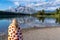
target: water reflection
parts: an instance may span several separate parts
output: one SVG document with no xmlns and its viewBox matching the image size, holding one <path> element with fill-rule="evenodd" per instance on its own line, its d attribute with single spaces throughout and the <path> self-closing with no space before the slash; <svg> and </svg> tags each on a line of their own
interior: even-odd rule
<svg viewBox="0 0 60 40">
<path fill-rule="evenodd" d="M 51 18 L 45 17 L 39 17 L 27 16 L 17 16 L 15 17 L 13 17 L 9 18 L 11 17 L 5 18 L 7 17 L 3 18 L 0 18 L 0 32 L 4 32 L 9 29 L 8 28 L 8 27 L 11 22 L 13 18 L 16 18 L 18 20 L 19 24 L 20 27 L 23 28 L 24 28 L 37 27 L 49 27 L 56 26 L 60 26 L 60 21 L 59 17 L 57 18 L 53 18 L 49 17 Z"/>
<path fill-rule="evenodd" d="M 59 17 L 55 18 L 50 18 L 52 17 L 48 18 L 50 17 L 38 17 L 37 16 L 38 20 L 42 21 L 43 24 L 45 21 L 45 24 L 47 20 L 49 24 L 50 23 L 55 23 L 58 24 L 56 23 L 60 24 L 60 18 Z"/>
<path fill-rule="evenodd" d="M 16 18 L 18 20 L 19 24 L 20 27 L 23 28 L 38 27 L 52 27 L 55 26 L 53 27 L 57 26 L 55 27 L 60 26 L 60 18 L 58 17 L 59 18 L 54 18 L 48 17 L 50 18 L 46 17 L 39 17 L 27 16 L 20 16 L 22 15 L 18 16 L 14 16 L 12 15 L 11 17 L 9 16 L 0 17 L 0 39 L 2 40 L 2 39 L 6 37 L 5 34 L 7 34 L 8 27 L 10 24 L 12 20 L 12 19 Z M 4 35 L 4 36 L 1 37 L 1 35 Z M 5 40 L 6 39 L 4 39 L 4 40 Z"/>
<path fill-rule="evenodd" d="M 44 22 L 45 17 L 37 17 L 39 21 L 40 21 Z"/>
<path fill-rule="evenodd" d="M 60 17 L 56 18 L 56 23 L 60 24 L 60 18 L 58 18 Z"/>
<path fill-rule="evenodd" d="M 34 27 L 35 26 L 40 27 L 53 26 L 60 26 L 59 23 L 60 19 L 59 21 L 59 18 L 55 19 L 57 18 L 53 18 L 43 17 L 38 17 L 40 18 L 29 16 L 24 16 L 22 19 L 21 17 L 17 19 L 19 19 L 19 23 L 20 21 L 22 25 L 22 27 L 26 27 L 24 28 L 29 27 Z M 20 18 L 21 18 L 21 19 L 20 20 Z M 58 20 L 57 21 L 57 19 L 58 19 Z"/>
</svg>

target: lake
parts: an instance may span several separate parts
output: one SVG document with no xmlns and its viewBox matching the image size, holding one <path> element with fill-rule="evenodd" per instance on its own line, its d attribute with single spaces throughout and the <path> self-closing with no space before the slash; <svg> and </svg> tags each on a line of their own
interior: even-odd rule
<svg viewBox="0 0 60 40">
<path fill-rule="evenodd" d="M 15 16 L 11 15 L 13 16 L 8 16 L 4 17 L 6 16 L 0 17 L 0 33 L 4 33 L 2 32 L 6 33 L 8 29 L 8 27 L 10 24 L 12 20 L 12 19 L 16 18 L 18 21 L 21 28 L 25 28 L 38 27 L 53 27 L 60 26 L 60 19 L 58 18 L 54 18 L 48 17 L 50 18 L 46 17 L 40 17 L 28 16 L 19 15 L 21 16 Z"/>
</svg>

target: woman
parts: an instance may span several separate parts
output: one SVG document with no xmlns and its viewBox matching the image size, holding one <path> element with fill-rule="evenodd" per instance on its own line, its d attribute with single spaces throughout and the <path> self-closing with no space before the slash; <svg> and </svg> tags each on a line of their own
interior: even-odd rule
<svg viewBox="0 0 60 40">
<path fill-rule="evenodd" d="M 13 19 L 13 20 L 9 27 L 8 28 L 8 40 L 23 40 L 22 35 L 22 33 L 20 27 L 19 28 L 18 23 L 16 19 Z"/>
</svg>

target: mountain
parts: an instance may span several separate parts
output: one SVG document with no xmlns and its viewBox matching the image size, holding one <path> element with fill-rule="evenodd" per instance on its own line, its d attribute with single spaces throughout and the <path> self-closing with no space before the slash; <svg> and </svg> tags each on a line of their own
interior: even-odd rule
<svg viewBox="0 0 60 40">
<path fill-rule="evenodd" d="M 36 12 L 37 11 L 32 8 L 24 6 L 19 6 L 15 8 L 11 8 L 6 11 L 10 12 L 14 12 L 21 13 L 28 14 L 32 14 Z"/>
<path fill-rule="evenodd" d="M 55 12 L 57 10 L 47 10 L 44 12 L 48 13 Z"/>
</svg>

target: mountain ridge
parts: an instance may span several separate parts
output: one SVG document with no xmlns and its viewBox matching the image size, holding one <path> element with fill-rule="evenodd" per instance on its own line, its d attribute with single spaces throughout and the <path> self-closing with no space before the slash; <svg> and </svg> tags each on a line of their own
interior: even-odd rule
<svg viewBox="0 0 60 40">
<path fill-rule="evenodd" d="M 29 7 L 23 6 L 19 6 L 15 8 L 11 8 L 6 11 L 11 12 L 21 13 L 28 14 L 32 14 L 38 12 L 34 9 Z"/>
</svg>

